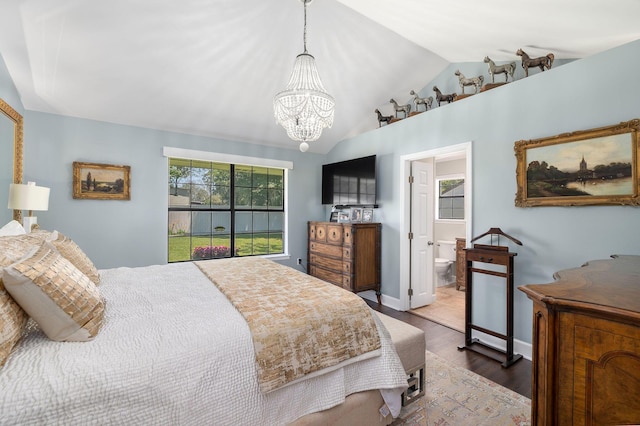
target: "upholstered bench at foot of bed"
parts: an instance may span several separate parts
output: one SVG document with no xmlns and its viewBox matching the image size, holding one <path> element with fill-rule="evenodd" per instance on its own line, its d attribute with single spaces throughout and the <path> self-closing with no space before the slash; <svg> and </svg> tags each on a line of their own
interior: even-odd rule
<svg viewBox="0 0 640 426">
<path fill-rule="evenodd" d="M 404 322 L 378 312 L 376 312 L 382 322 L 391 335 L 391 338 L 397 353 L 407 374 L 408 386 L 410 387 L 402 394 L 402 405 L 404 406 L 414 401 L 424 394 L 424 374 L 426 345 L 424 332 L 420 329 Z"/>
</svg>

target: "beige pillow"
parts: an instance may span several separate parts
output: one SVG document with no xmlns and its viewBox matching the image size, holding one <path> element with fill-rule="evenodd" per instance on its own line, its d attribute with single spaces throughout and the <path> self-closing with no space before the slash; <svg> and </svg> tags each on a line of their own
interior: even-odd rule
<svg viewBox="0 0 640 426">
<path fill-rule="evenodd" d="M 101 326 L 104 313 L 104 303 L 98 289 L 93 282 L 61 254 L 49 242 L 45 242 L 38 248 L 33 249 L 21 260 L 4 269 L 3 279 L 6 290 L 21 307 L 34 319 L 49 338 L 56 341 L 88 341 L 96 336 Z"/>
<path fill-rule="evenodd" d="M 0 279 L 0 368 L 4 365 L 12 351 L 20 339 L 22 331 L 27 321 L 28 317 L 24 311 L 12 298 L 6 291 Z M 0 263 L 2 260 L 2 256 L 0 256 Z"/>
<path fill-rule="evenodd" d="M 9 236 L 0 236 L 0 255 L 12 262 L 9 263 L 9 264 L 17 261 L 22 258 L 34 247 L 38 247 L 49 238 L 49 233 L 30 233 L 28 234 Z M 8 264 L 4 265 L 0 264 L 0 266 L 8 266 Z"/>
<path fill-rule="evenodd" d="M 99 273 L 93 263 L 74 241 L 57 231 L 53 231 L 49 239 L 60 253 L 63 256 L 87 276 L 94 284 L 98 285 L 100 281 Z"/>
<path fill-rule="evenodd" d="M 28 316 L 5 289 L 2 278 L 2 269 L 10 265 L 23 257 L 32 249 L 40 246 L 47 236 L 46 235 L 38 236 L 27 234 L 9 236 L 0 236 L 0 366 L 4 365 L 13 349 L 17 344 L 27 321 Z"/>
</svg>

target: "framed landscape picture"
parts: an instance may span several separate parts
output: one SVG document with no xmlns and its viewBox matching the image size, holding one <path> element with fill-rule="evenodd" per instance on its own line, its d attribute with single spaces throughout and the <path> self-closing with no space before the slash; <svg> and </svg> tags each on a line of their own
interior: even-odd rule
<svg viewBox="0 0 640 426">
<path fill-rule="evenodd" d="M 73 162 L 73 199 L 130 200 L 130 166 L 113 165 L 93 163 Z"/>
<path fill-rule="evenodd" d="M 638 132 L 640 128 L 640 120 L 636 119 L 616 125 L 563 134 L 552 137 L 525 141 L 517 141 L 514 146 L 517 163 L 516 173 L 517 187 L 515 202 L 516 207 L 545 206 L 609 205 L 640 205 L 638 156 L 639 156 Z"/>
</svg>

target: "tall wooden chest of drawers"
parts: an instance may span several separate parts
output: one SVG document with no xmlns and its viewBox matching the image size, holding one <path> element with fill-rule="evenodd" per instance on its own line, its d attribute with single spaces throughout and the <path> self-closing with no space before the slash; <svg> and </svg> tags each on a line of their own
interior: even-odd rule
<svg viewBox="0 0 640 426">
<path fill-rule="evenodd" d="M 353 292 L 360 292 L 368 290 L 375 290 L 379 304 L 380 302 L 380 265 L 381 223 L 353 223 L 315 222 L 308 222 L 308 274 L 332 283 Z"/>
<path fill-rule="evenodd" d="M 614 259 L 591 261 L 582 267 L 555 273 L 556 283 L 518 287 L 533 301 L 532 404 L 532 425 L 605 425 L 640 424 L 640 256 L 614 256 Z"/>
</svg>

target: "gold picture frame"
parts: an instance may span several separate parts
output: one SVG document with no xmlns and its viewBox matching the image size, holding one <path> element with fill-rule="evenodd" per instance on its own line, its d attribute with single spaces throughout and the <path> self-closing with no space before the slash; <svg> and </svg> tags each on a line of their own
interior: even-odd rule
<svg viewBox="0 0 640 426">
<path fill-rule="evenodd" d="M 73 199 L 122 200 L 130 200 L 130 166 L 79 162 L 73 162 Z"/>
<path fill-rule="evenodd" d="M 556 136 L 531 140 L 515 141 L 514 148 L 517 162 L 516 171 L 517 191 L 515 199 L 515 207 L 551 206 L 612 205 L 640 206 L 639 185 L 640 170 L 638 163 L 640 118 L 615 125 L 561 134 Z"/>
</svg>

